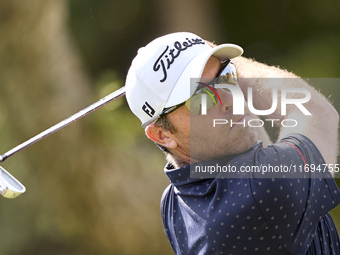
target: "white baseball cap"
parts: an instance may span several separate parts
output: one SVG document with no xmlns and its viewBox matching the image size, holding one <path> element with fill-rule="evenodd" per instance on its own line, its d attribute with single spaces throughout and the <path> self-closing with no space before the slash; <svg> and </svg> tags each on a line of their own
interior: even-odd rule
<svg viewBox="0 0 340 255">
<path fill-rule="evenodd" d="M 206 43 L 202 38 L 192 33 L 184 32 L 179 32 L 170 34 L 157 38 L 144 47 L 140 48 L 136 56 L 133 60 L 126 78 L 126 96 L 128 104 L 133 113 L 140 119 L 144 128 L 149 124 L 157 120 L 164 109 L 177 105 L 184 102 L 190 98 L 194 92 L 190 86 L 190 78 L 200 78 L 205 67 L 206 63 L 211 56 L 215 56 L 221 60 L 234 58 L 243 54 L 243 50 L 240 46 L 233 44 L 223 44 L 213 48 Z"/>
</svg>

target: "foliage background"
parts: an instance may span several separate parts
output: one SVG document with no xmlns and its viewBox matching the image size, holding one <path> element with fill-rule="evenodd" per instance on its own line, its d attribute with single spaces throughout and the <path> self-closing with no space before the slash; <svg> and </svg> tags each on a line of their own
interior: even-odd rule
<svg viewBox="0 0 340 255">
<path fill-rule="evenodd" d="M 245 50 L 245 56 L 292 71 L 304 78 L 329 78 L 329 84 L 317 84 L 318 88 L 333 101 L 336 108 L 340 109 L 338 97 L 340 88 L 336 83 L 340 69 L 339 46 L 340 32 L 339 1 L 333 0 L 285 0 L 277 2 L 266 0 L 245 1 L 197 0 L 30 0 L 0 0 L 0 150 L 4 152 L 42 131 L 124 85 L 124 78 L 137 49 L 156 37 L 170 32 L 190 31 L 217 43 L 231 42 L 241 45 Z M 14 200 L 0 199 L 0 221 L 3 235 L 0 241 L 0 254 L 10 255 L 33 254 L 127 254 L 173 254 L 162 229 L 159 205 L 161 195 L 168 182 L 162 170 L 165 163 L 162 154 L 145 136 L 138 119 L 131 114 L 123 97 L 11 158 L 1 165 L 24 183 L 27 189 L 26 194 Z M 340 228 L 339 208 L 332 211 L 336 224 Z"/>
</svg>

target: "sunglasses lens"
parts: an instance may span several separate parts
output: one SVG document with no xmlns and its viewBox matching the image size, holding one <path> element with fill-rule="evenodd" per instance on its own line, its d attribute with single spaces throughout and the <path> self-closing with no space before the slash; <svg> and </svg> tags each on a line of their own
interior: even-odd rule
<svg viewBox="0 0 340 255">
<path fill-rule="evenodd" d="M 206 93 L 202 91 L 198 91 L 188 100 L 187 100 L 185 104 L 186 106 L 190 111 L 193 115 L 197 115 L 201 114 L 202 108 L 202 97 L 204 96 L 206 99 L 206 108 L 207 110 L 216 105 L 216 99 L 210 94 L 206 94 Z"/>
<path fill-rule="evenodd" d="M 238 79 L 236 69 L 232 62 L 230 60 L 216 78 L 212 82 L 208 83 L 210 85 L 199 86 L 197 90 L 192 97 L 185 102 L 186 107 L 188 108 L 193 115 L 197 115 L 201 114 L 203 106 L 201 105 L 205 105 L 207 110 L 211 108 L 217 104 L 218 100 L 215 92 L 216 92 L 213 88 L 215 84 L 225 84 L 238 85 Z"/>
<path fill-rule="evenodd" d="M 200 95 L 196 95 L 192 96 L 189 100 L 187 100 L 185 104 L 188 109 L 189 109 L 192 114 L 197 115 L 200 113 L 201 102 Z"/>
<path fill-rule="evenodd" d="M 237 85 L 238 82 L 238 78 L 236 69 L 232 62 L 229 62 L 226 66 L 220 73 L 219 75 L 214 82 L 214 84 L 226 84 Z"/>
</svg>

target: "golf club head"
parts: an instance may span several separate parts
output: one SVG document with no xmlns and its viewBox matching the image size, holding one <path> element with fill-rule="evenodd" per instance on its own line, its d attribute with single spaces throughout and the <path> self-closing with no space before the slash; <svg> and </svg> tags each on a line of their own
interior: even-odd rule
<svg viewBox="0 0 340 255">
<path fill-rule="evenodd" d="M 26 188 L 14 177 L 3 168 L 0 165 L 0 193 L 3 197 L 12 199 L 22 194 L 26 191 Z"/>
</svg>

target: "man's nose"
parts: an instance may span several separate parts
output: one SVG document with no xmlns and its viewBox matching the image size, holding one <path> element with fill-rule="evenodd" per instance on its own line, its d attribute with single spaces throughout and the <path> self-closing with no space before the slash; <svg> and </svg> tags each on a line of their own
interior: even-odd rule
<svg viewBox="0 0 340 255">
<path fill-rule="evenodd" d="M 233 106 L 233 97 L 231 92 L 224 89 L 218 89 L 217 91 L 220 97 L 221 98 L 223 111 L 226 111 L 232 108 Z"/>
</svg>

